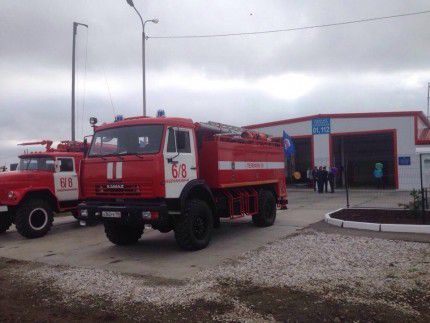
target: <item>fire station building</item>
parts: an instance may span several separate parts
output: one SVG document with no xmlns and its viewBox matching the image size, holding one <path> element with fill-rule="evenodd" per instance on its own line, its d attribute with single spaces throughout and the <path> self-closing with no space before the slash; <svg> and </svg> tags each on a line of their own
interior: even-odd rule
<svg viewBox="0 0 430 323">
<path fill-rule="evenodd" d="M 409 190 L 420 187 L 420 160 L 416 152 L 418 147 L 430 146 L 430 122 L 421 111 L 333 114 L 322 114 L 252 125 L 245 127 L 260 131 L 276 137 L 282 137 L 284 131 L 292 138 L 295 149 L 295 153 L 286 159 L 287 180 L 298 184 L 306 182 L 306 170 L 315 166 L 334 166 L 341 170 L 347 169 L 347 172 L 338 172 L 337 181 L 339 186 L 345 185 L 345 178 L 351 187 L 370 187 L 374 185 L 373 171 L 376 163 L 383 163 L 384 182 L 386 188 L 405 190 Z M 297 171 L 302 175 L 297 177 Z M 291 176 L 294 171 L 296 176 Z"/>
</svg>

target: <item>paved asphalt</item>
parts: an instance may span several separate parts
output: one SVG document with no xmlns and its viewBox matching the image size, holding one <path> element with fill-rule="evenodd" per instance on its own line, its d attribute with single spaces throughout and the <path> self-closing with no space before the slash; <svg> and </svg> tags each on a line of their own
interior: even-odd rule
<svg viewBox="0 0 430 323">
<path fill-rule="evenodd" d="M 0 235 L 0 257 L 6 257 L 21 260 L 26 260 L 59 265 L 66 265 L 92 267 L 142 275 L 158 276 L 171 279 L 182 279 L 190 277 L 196 272 L 226 262 L 233 261 L 244 252 L 256 249 L 280 238 L 288 236 L 309 225 L 322 220 L 325 213 L 339 208 L 345 205 L 344 193 L 326 194 L 316 194 L 310 191 L 290 190 L 289 195 L 289 209 L 285 211 L 278 211 L 277 220 L 274 226 L 266 228 L 258 228 L 253 226 L 250 218 L 245 218 L 234 222 L 224 221 L 219 229 L 215 230 L 212 241 L 208 248 L 195 252 L 185 252 L 178 248 L 175 242 L 173 233 L 164 234 L 150 229 L 146 230 L 140 242 L 136 246 L 120 247 L 111 244 L 104 235 L 103 225 L 98 225 L 94 227 L 80 227 L 72 217 L 64 217 L 54 220 L 54 227 L 48 235 L 39 239 L 29 240 L 22 237 L 13 230 Z M 375 193 L 370 192 L 357 195 L 357 203 L 368 201 Z"/>
</svg>

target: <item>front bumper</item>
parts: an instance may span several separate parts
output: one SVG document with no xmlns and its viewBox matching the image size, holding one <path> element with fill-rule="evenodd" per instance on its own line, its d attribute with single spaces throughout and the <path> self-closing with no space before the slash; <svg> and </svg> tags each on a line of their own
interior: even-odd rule
<svg viewBox="0 0 430 323">
<path fill-rule="evenodd" d="M 166 204 L 160 201 L 126 202 L 87 201 L 78 205 L 78 217 L 82 220 L 92 220 L 101 219 L 104 221 L 113 221 L 128 225 L 138 225 L 151 224 L 168 215 L 168 209 Z M 106 216 L 113 213 L 118 214 L 118 217 Z"/>
</svg>

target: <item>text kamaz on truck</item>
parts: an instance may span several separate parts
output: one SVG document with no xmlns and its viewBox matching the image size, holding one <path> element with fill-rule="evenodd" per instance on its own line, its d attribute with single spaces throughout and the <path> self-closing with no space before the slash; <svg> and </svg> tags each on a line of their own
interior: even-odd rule
<svg viewBox="0 0 430 323">
<path fill-rule="evenodd" d="M 39 142 L 25 143 L 20 145 L 46 145 L 45 151 L 26 153 L 19 156 L 20 162 L 17 171 L 0 173 L 0 233 L 5 232 L 14 222 L 18 232 L 28 238 L 37 238 L 45 235 L 51 228 L 53 221 L 53 213 L 76 211 L 79 198 L 79 188 L 78 175 L 84 149 L 83 143 L 66 141 L 61 142 L 56 149 L 51 148 L 53 142 L 49 140 Z"/>
<path fill-rule="evenodd" d="M 234 219 L 250 215 L 255 225 L 263 227 L 272 225 L 275 221 L 277 206 L 286 206 L 287 200 L 284 172 L 284 157 L 281 143 L 270 140 L 266 135 L 251 132 L 231 133 L 220 128 L 209 124 L 193 123 L 192 119 L 159 117 L 155 118 L 134 117 L 96 127 L 91 146 L 82 164 L 81 175 L 83 203 L 79 206 L 81 218 L 102 215 L 107 238 L 115 244 L 122 245 L 134 243 L 141 238 L 146 224 L 151 224 L 152 228 L 164 232 L 174 231 L 176 240 L 180 247 L 190 250 L 198 250 L 206 247 L 210 241 L 213 227 L 219 226 L 220 217 Z"/>
</svg>

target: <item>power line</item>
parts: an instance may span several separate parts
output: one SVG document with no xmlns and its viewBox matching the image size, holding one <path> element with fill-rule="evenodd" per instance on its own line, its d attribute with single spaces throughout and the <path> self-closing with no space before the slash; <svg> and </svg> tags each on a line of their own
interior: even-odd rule
<svg viewBox="0 0 430 323">
<path fill-rule="evenodd" d="M 103 67 L 103 71 L 106 84 L 108 92 L 111 105 L 113 114 L 114 118 L 116 114 L 116 110 L 113 102 L 110 88 L 108 80 L 106 74 L 105 70 Z"/>
<path fill-rule="evenodd" d="M 330 27 L 362 23 L 378 21 L 397 18 L 420 15 L 429 14 L 430 10 L 426 10 L 424 11 L 414 12 L 395 15 L 385 16 L 380 17 L 366 18 L 355 20 L 332 23 L 316 25 L 298 27 L 282 29 L 268 30 L 264 31 L 246 32 L 235 33 L 215 34 L 189 35 L 148 36 L 148 38 L 157 39 L 179 39 L 202 38 L 212 38 L 221 37 L 240 36 L 253 35 L 286 32 Z"/>
</svg>

